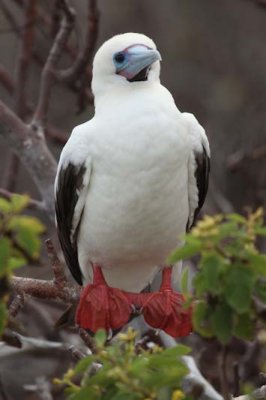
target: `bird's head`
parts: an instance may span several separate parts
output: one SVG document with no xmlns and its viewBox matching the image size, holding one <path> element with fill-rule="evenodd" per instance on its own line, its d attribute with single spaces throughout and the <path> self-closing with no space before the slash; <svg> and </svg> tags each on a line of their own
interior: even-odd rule
<svg viewBox="0 0 266 400">
<path fill-rule="evenodd" d="M 144 82 L 159 81 L 160 65 L 161 56 L 152 40 L 143 34 L 133 33 L 124 33 L 126 34 L 117 35 L 105 42 L 96 53 L 93 64 L 93 70 L 92 89 L 96 98 L 99 94 L 110 90 L 114 84 L 117 89 L 117 85 L 124 86 L 133 85 L 140 82 Z"/>
</svg>

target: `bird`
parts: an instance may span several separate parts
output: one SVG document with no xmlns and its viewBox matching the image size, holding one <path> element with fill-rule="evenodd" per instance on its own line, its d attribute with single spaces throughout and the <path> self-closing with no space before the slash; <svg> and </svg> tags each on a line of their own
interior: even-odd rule
<svg viewBox="0 0 266 400">
<path fill-rule="evenodd" d="M 137 313 L 142 313 L 147 324 L 153 328 L 163 330 L 174 337 L 187 335 L 191 330 L 191 311 L 184 310 L 184 297 L 172 288 L 172 282 L 175 276 L 175 266 L 167 265 L 167 257 L 175 248 L 183 245 L 180 237 L 192 228 L 207 195 L 210 166 L 210 149 L 205 131 L 193 114 L 179 111 L 172 95 L 160 82 L 161 55 L 152 39 L 143 34 L 130 32 L 117 35 L 104 42 L 94 56 L 91 88 L 94 96 L 95 112 L 91 119 L 75 127 L 61 153 L 55 181 L 55 207 L 58 236 L 67 265 L 74 278 L 83 288 L 76 313 L 76 321 L 79 326 L 93 333 L 101 328 L 112 333 L 119 330 Z M 159 271 L 163 272 L 159 291 L 149 292 L 149 286 Z"/>
</svg>

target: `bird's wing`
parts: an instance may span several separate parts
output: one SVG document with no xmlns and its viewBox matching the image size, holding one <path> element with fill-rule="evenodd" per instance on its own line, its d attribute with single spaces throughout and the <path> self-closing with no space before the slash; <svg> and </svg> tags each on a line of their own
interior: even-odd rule
<svg viewBox="0 0 266 400">
<path fill-rule="evenodd" d="M 90 181 L 91 171 L 91 162 L 90 157 L 84 155 L 80 155 L 76 161 L 71 155 L 71 147 L 73 147 L 73 142 L 69 141 L 62 153 L 59 164 L 55 184 L 55 206 L 57 227 L 59 240 L 65 257 L 66 262 L 73 276 L 78 283 L 82 286 L 82 275 L 78 260 L 77 243 L 77 238 L 81 219 L 85 204 Z"/>
<path fill-rule="evenodd" d="M 210 165 L 210 150 L 207 137 L 203 128 L 198 122 L 194 115 L 189 113 L 183 113 L 182 115 L 186 122 L 191 140 L 192 146 L 192 150 L 189 158 L 188 169 L 188 180 L 189 214 L 187 229 L 188 230 L 192 227 L 204 203 L 208 188 Z"/>
</svg>

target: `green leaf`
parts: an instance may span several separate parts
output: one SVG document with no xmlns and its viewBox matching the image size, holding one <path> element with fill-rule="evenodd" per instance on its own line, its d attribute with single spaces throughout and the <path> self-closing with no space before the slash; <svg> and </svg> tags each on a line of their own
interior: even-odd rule
<svg viewBox="0 0 266 400">
<path fill-rule="evenodd" d="M 228 220 L 236 222 L 241 224 L 245 224 L 246 222 L 246 218 L 239 214 L 235 213 L 230 213 L 232 214 L 228 214 L 226 217 Z"/>
<path fill-rule="evenodd" d="M 254 321 L 249 313 L 244 314 L 238 315 L 234 331 L 234 333 L 236 336 L 245 340 L 249 340 L 252 339 L 254 332 L 255 325 Z"/>
<path fill-rule="evenodd" d="M 256 234 L 262 236 L 266 236 L 266 226 L 262 226 L 264 227 L 255 227 L 254 231 L 255 231 Z"/>
<path fill-rule="evenodd" d="M 12 207 L 11 206 L 10 202 L 3 198 L 0 198 L 0 213 L 6 214 L 10 212 Z"/>
<path fill-rule="evenodd" d="M 227 343 L 230 339 L 232 335 L 233 323 L 233 313 L 231 307 L 230 307 L 225 303 L 221 303 L 223 304 L 218 304 L 215 309 L 211 316 L 211 322 L 213 330 L 213 332 L 218 339 L 223 343 Z"/>
<path fill-rule="evenodd" d="M 45 227 L 37 218 L 30 216 L 20 215 L 11 217 L 9 224 L 9 229 L 12 230 L 27 229 L 36 234 L 40 234 L 44 232 L 45 231 Z"/>
<path fill-rule="evenodd" d="M 101 330 L 98 330 L 94 338 L 96 343 L 96 346 L 99 347 L 103 347 L 105 344 L 107 338 L 106 333 L 104 330 L 100 329 Z"/>
<path fill-rule="evenodd" d="M 8 272 L 8 262 L 10 254 L 10 244 L 8 239 L 4 237 L 3 236 L 0 240 L 0 277 L 4 275 Z"/>
<path fill-rule="evenodd" d="M 76 393 L 71 395 L 70 399 L 77 400 L 99 400 L 100 398 L 96 393 L 95 389 L 93 387 L 89 386 L 90 387 L 85 387 L 80 390 L 80 391 Z"/>
<path fill-rule="evenodd" d="M 25 258 L 21 257 L 10 257 L 8 261 L 8 270 L 10 271 L 17 268 L 24 266 L 27 263 Z"/>
<path fill-rule="evenodd" d="M 189 293 L 188 285 L 189 269 L 187 265 L 183 270 L 181 275 L 180 284 L 180 288 L 182 293 L 186 295 Z"/>
<path fill-rule="evenodd" d="M 231 267 L 228 272 L 226 279 L 225 295 L 228 303 L 231 307 L 239 313 L 245 313 L 250 310 L 252 289 L 253 289 L 255 282 L 254 271 L 245 266 L 240 265 L 235 267 Z"/>
<path fill-rule="evenodd" d="M 251 268 L 255 270 L 259 275 L 266 276 L 266 255 L 257 253 L 257 254 L 250 253 L 247 257 L 251 265 Z"/>
<path fill-rule="evenodd" d="M 236 232 L 237 226 L 238 225 L 234 222 L 225 222 L 219 226 L 219 232 L 218 236 L 219 240 L 220 240 L 226 237 L 226 236 L 233 237 L 234 237 Z"/>
<path fill-rule="evenodd" d="M 19 213 L 28 205 L 30 197 L 27 195 L 13 194 L 11 198 L 11 201 L 12 211 Z"/>
<path fill-rule="evenodd" d="M 37 259 L 39 256 L 40 249 L 41 245 L 41 242 L 38 236 L 32 231 L 27 228 L 21 227 L 20 227 L 16 235 L 16 241 L 21 248 L 33 259 Z"/>
<path fill-rule="evenodd" d="M 201 247 L 201 242 L 198 240 L 194 238 L 190 237 L 184 245 L 184 246 L 173 251 L 167 259 L 167 263 L 169 264 L 173 264 L 180 260 L 189 258 L 193 256 L 198 253 Z"/>
<path fill-rule="evenodd" d="M 201 261 L 201 269 L 194 279 L 194 284 L 198 295 L 204 294 L 202 293 L 207 292 L 214 294 L 220 293 L 222 289 L 221 285 L 220 276 L 220 272 L 223 268 L 223 264 L 221 258 L 216 255 L 211 253 L 204 256 Z"/>
<path fill-rule="evenodd" d="M 192 317 L 193 326 L 195 330 L 203 336 L 208 337 L 212 337 L 213 333 L 211 325 L 209 319 L 211 311 L 210 307 L 205 301 L 201 300 L 194 306 Z"/>
<path fill-rule="evenodd" d="M 74 370 L 75 374 L 78 374 L 86 371 L 92 364 L 95 360 L 94 361 L 94 357 L 89 355 L 89 356 L 86 357 L 80 360 L 77 364 Z"/>
<path fill-rule="evenodd" d="M 181 344 L 178 344 L 174 347 L 165 349 L 162 353 L 158 353 L 163 357 L 172 357 L 175 359 L 182 356 L 186 355 L 191 352 L 191 350 L 190 348 L 186 346 Z"/>
<path fill-rule="evenodd" d="M 41 242 L 39 238 L 39 235 L 44 232 L 45 228 L 43 224 L 35 217 L 20 215 L 16 215 L 11 218 L 9 222 L 8 228 L 16 233 L 15 238 L 17 243 L 31 258 L 36 259 L 39 257 L 40 248 L 41 246 Z"/>
</svg>

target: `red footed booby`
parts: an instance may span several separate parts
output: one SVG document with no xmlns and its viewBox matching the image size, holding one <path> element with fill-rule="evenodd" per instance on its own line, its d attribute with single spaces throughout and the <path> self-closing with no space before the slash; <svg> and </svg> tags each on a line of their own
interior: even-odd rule
<svg viewBox="0 0 266 400">
<path fill-rule="evenodd" d="M 119 329 L 128 322 L 134 309 L 140 310 L 148 324 L 154 328 L 162 329 L 174 337 L 187 335 L 191 330 L 190 312 L 183 309 L 183 296 L 171 288 L 172 266 L 166 265 L 167 255 L 180 244 L 177 239 L 192 226 L 204 202 L 207 191 L 210 160 L 209 144 L 203 128 L 192 114 L 179 112 L 171 94 L 160 82 L 160 65 L 161 57 L 153 41 L 143 34 L 128 33 L 115 36 L 103 44 L 95 55 L 93 66 L 92 88 L 95 98 L 95 115 L 91 120 L 75 127 L 61 154 L 55 184 L 55 203 L 58 234 L 67 265 L 76 281 L 84 287 L 77 310 L 76 319 L 78 325 L 93 332 L 101 328 L 114 331 Z M 162 270 L 162 283 L 159 291 L 151 293 L 142 291 L 152 282 L 158 270 Z"/>
</svg>

